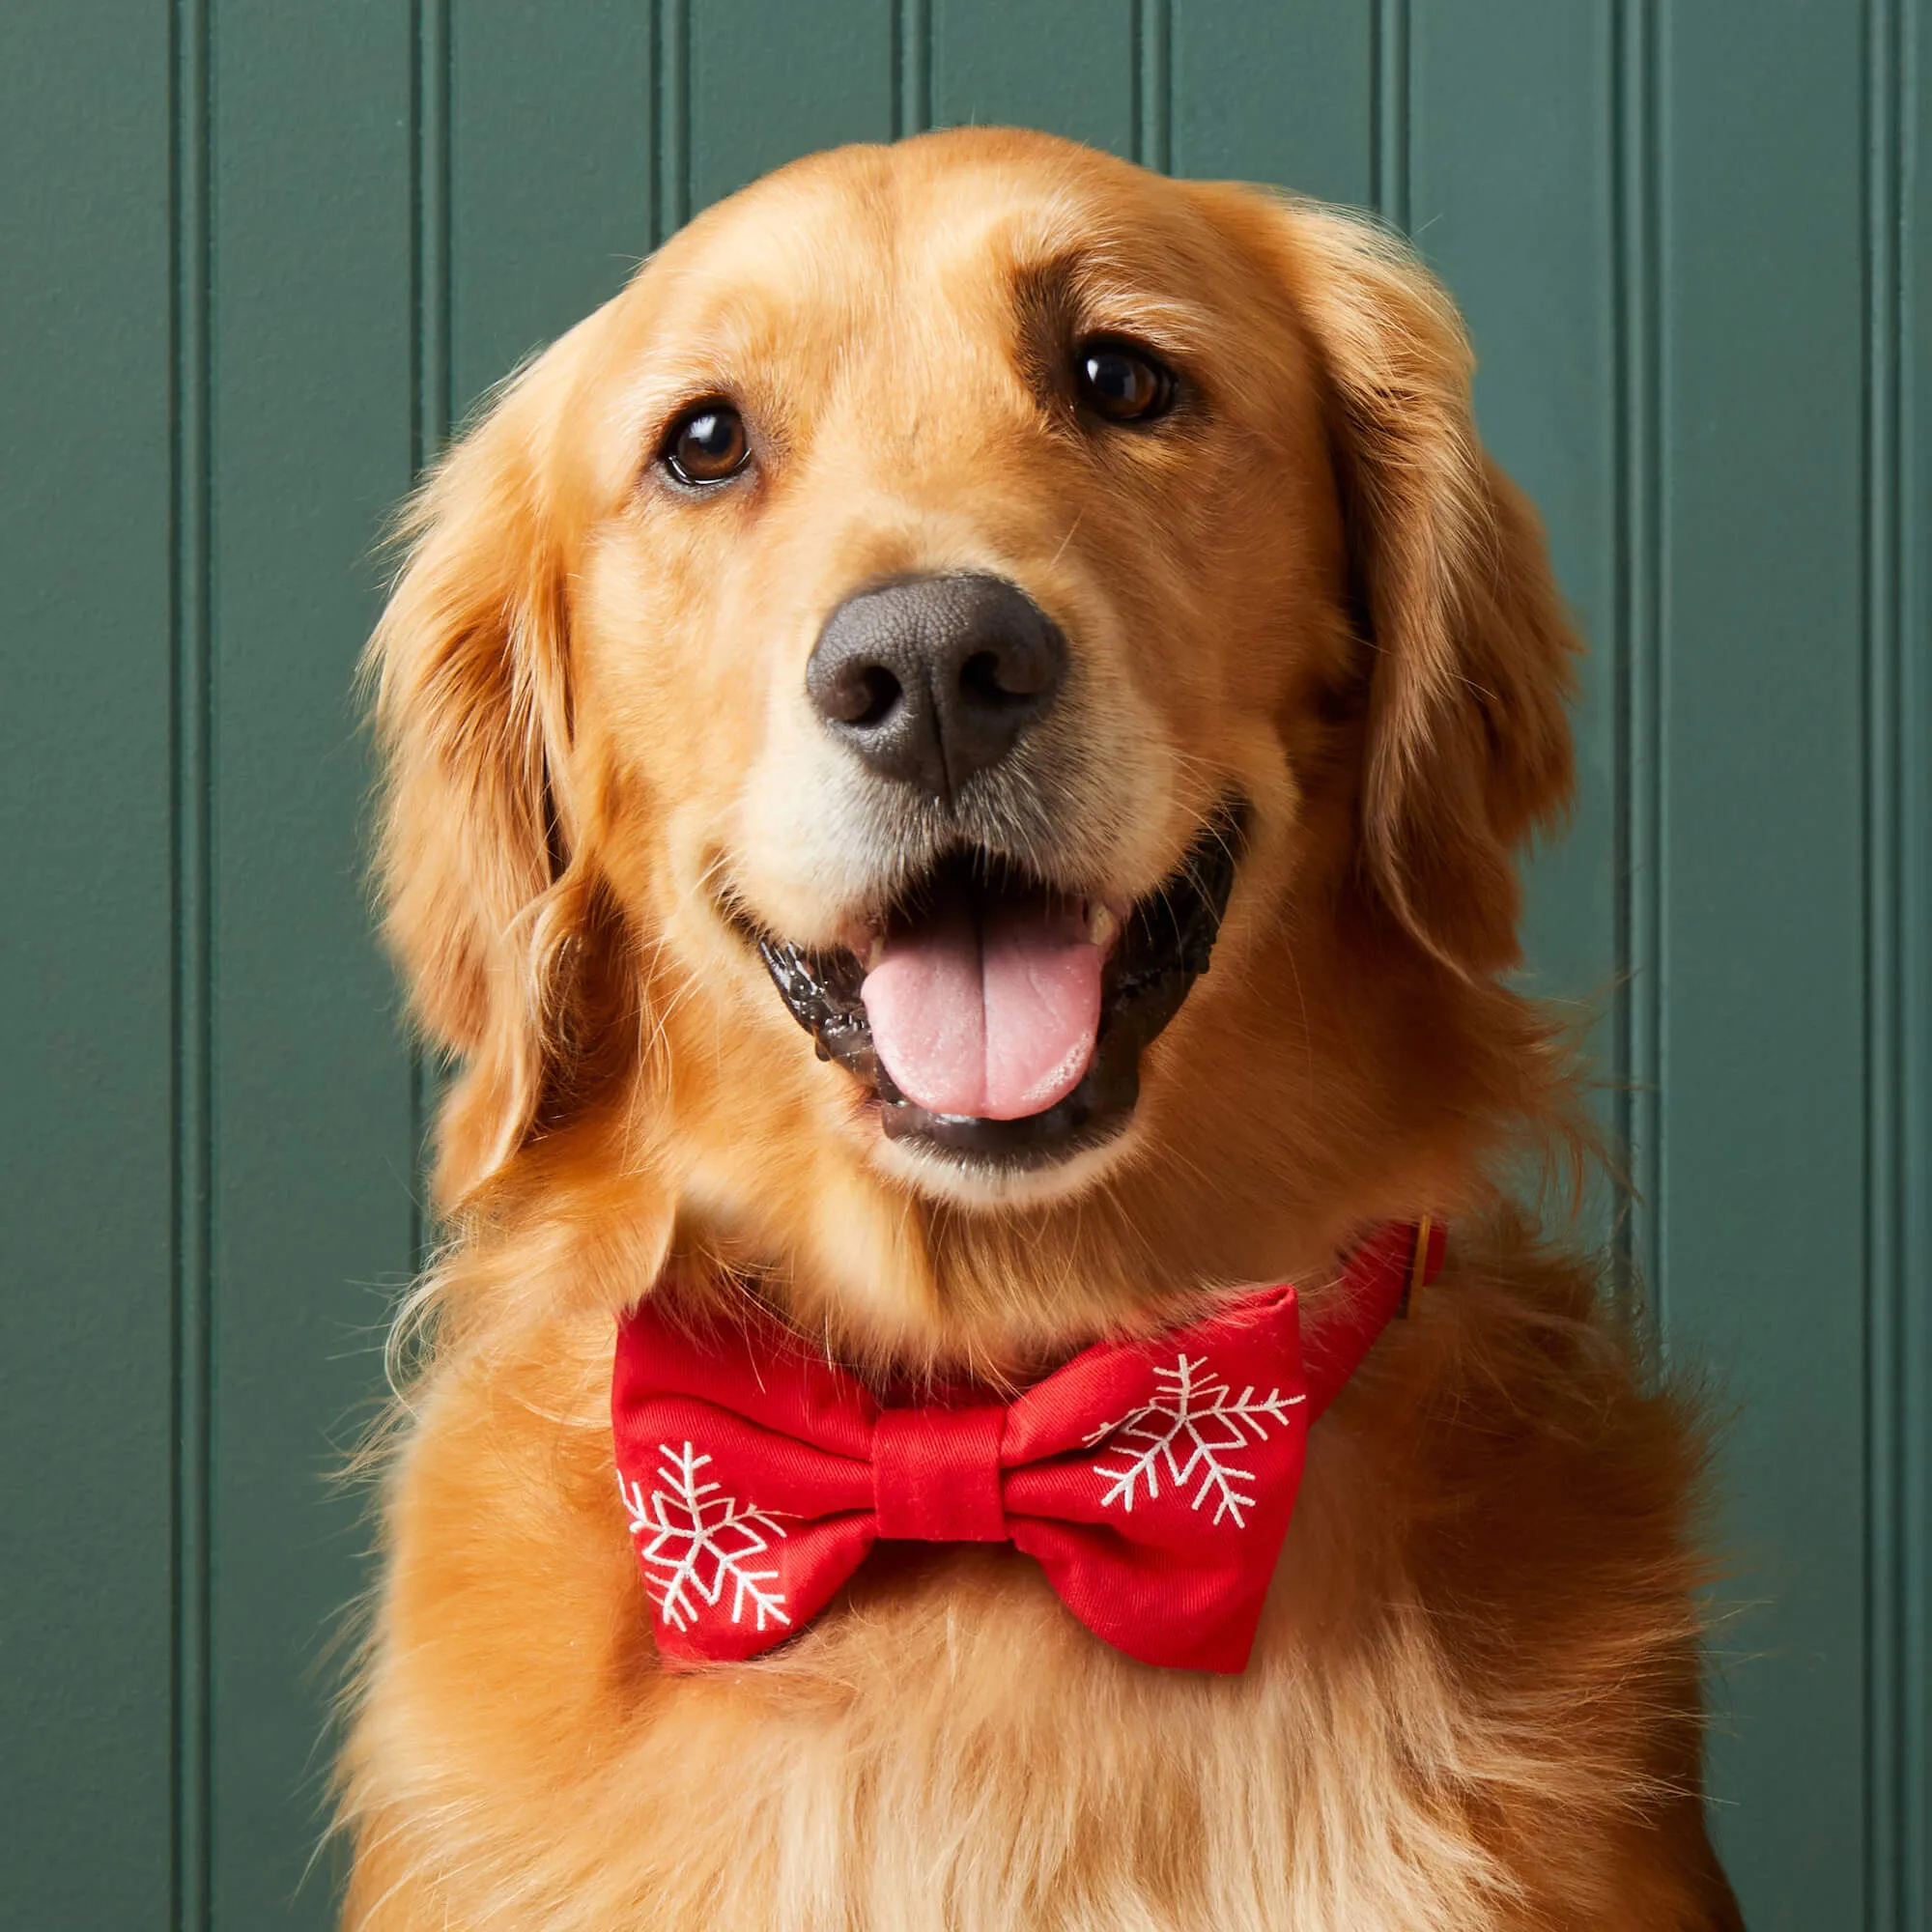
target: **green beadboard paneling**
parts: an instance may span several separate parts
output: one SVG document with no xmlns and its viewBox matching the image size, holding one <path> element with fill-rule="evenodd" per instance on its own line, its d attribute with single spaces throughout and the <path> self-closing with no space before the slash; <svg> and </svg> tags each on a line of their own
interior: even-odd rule
<svg viewBox="0 0 1932 1932">
<path fill-rule="evenodd" d="M 688 50 L 688 174 L 693 213 L 800 155 L 850 142 L 892 139 L 900 79 L 893 0 L 817 0 L 809 10 L 781 0 L 702 0 L 691 10 Z"/>
<path fill-rule="evenodd" d="M 1756 1604 L 1718 1639 L 1730 1666 L 1715 1753 L 1719 1831 L 1756 1932 L 1862 1922 L 1865 1888 L 1865 1267 L 1864 542 L 1863 42 L 1858 9 L 1766 0 L 1746 36 L 1719 10 L 1688 8 L 1664 16 L 1660 56 L 1663 627 L 1657 759 L 1661 957 L 1639 962 L 1662 985 L 1659 1290 L 1678 1351 L 1708 1365 L 1729 1407 L 1726 1528 L 1737 1574 L 1725 1596 Z"/>
<path fill-rule="evenodd" d="M 1885 1558 L 1875 1579 L 1889 1598 L 1879 1624 L 1886 1640 L 1873 1682 L 1883 1820 L 1875 1848 L 1894 1882 L 1880 1894 L 1890 1915 L 1886 1930 L 1932 1924 L 1932 577 L 1924 532 L 1932 528 L 1932 0 L 1914 0 L 1892 12 L 1896 33 L 1875 48 L 1874 75 L 1895 108 L 1888 166 L 1897 199 L 1878 213 L 1892 219 L 1896 290 L 1890 366 L 1897 409 L 1891 453 L 1897 489 L 1891 529 L 1895 595 L 1889 705 L 1878 715 L 1894 723 L 1892 785 L 1875 788 L 1876 816 L 1895 829 L 1891 872 L 1879 885 L 1896 911 L 1886 990 L 1894 1031 L 1880 1039 L 1879 1065 L 1892 1069 L 1895 1109 L 1891 1163 L 1875 1193 L 1893 1240 L 1883 1319 L 1874 1324 L 1876 1378 L 1889 1400 L 1874 1445 L 1881 1511 L 1873 1524 L 1874 1543 Z"/>
<path fill-rule="evenodd" d="M 830 0 L 808 8 L 770 0 L 355 0 L 323 11 L 213 6 L 204 93 L 201 0 L 174 15 L 27 8 L 0 22 L 7 259 L 0 336 L 38 371 L 4 399 L 7 573 L 7 901 L 39 943 L 7 960 L 4 1252 L 0 1382 L 14 1488 L 0 1604 L 0 1718 L 9 1738 L 0 1858 L 30 1923 L 197 1928 L 328 1921 L 329 1871 L 301 1879 L 319 1833 L 326 1633 L 363 1574 L 355 1512 L 324 1476 L 379 1378 L 373 1342 L 416 1241 L 413 1081 L 360 887 L 364 765 L 346 685 L 378 598 L 373 535 L 454 413 L 614 289 L 655 237 L 740 183 L 812 148 L 957 122 L 1036 124 L 1191 174 L 1272 180 L 1403 221 L 1470 319 L 1484 433 L 1545 513 L 1560 576 L 1594 646 L 1578 720 L 1583 799 L 1571 841 L 1537 858 L 1529 932 L 1541 983 L 1604 1000 L 1600 1042 L 1644 1194 L 1632 1243 L 1682 1360 L 1715 1384 L 1731 1554 L 1715 1815 L 1752 1925 L 1918 1932 L 1927 1920 L 1928 1474 L 1932 1460 L 1932 613 L 1921 556 L 1932 348 L 1924 0 L 1768 0 L 1748 25 L 1694 0 Z"/>
<path fill-rule="evenodd" d="M 1369 207 L 1376 189 L 1377 39 L 1374 8 L 1370 5 L 1264 7 L 1248 0 L 1174 0 L 1172 15 L 1172 163 L 1176 172 L 1197 178 L 1224 178 L 1272 184 L 1350 206 Z"/>
<path fill-rule="evenodd" d="M 1049 8 L 1025 0 L 931 0 L 931 111 L 934 125 L 1016 125 L 1039 127 L 1131 157 L 1139 149 L 1139 9 L 1128 0 L 1058 0 Z"/>
<path fill-rule="evenodd" d="M 0 412 L 5 513 L 0 518 L 0 895 L 6 998 L 0 1004 L 0 1916 L 23 1926 L 159 1930 L 172 1918 L 173 1395 L 173 1101 L 170 46 L 166 14 L 130 4 L 5 10 L 0 20 L 0 339 L 10 351 Z"/>
<path fill-rule="evenodd" d="M 428 158 L 448 168 L 449 232 L 446 263 L 451 390 L 444 402 L 460 417 L 523 357 L 555 338 L 618 290 L 652 244 L 657 187 L 650 129 L 655 65 L 650 10 L 627 0 L 581 0 L 568 7 L 532 8 L 526 0 L 460 0 L 450 14 L 448 47 L 448 154 Z"/>
<path fill-rule="evenodd" d="M 378 1343 L 393 1289 L 412 1267 L 413 1138 L 391 978 L 369 934 L 361 836 L 368 777 L 349 683 L 378 604 L 372 540 L 410 482 L 413 440 L 414 10 L 404 0 L 318 9 L 220 8 L 213 24 L 213 1193 L 211 1413 L 213 1922 L 221 1932 L 330 1918 L 326 1870 L 298 1893 L 322 1817 L 324 1690 L 317 1661 L 338 1609 L 362 1582 L 360 1499 L 329 1494 L 326 1480 L 381 1380 Z"/>
<path fill-rule="evenodd" d="M 1544 0 L 1440 0 L 1411 15 L 1407 204 L 1416 246 L 1456 296 L 1480 353 L 1475 400 L 1488 446 L 1539 507 L 1559 579 L 1590 647 L 1577 720 L 1579 797 L 1573 826 L 1538 856 L 1527 944 L 1543 985 L 1609 1008 L 1617 970 L 1615 805 L 1618 785 L 1620 654 L 1616 560 L 1618 445 L 1610 72 L 1615 53 L 1607 9 L 1547 6 Z M 1607 1062 L 1616 1043 L 1605 1028 L 1598 1049 Z"/>
<path fill-rule="evenodd" d="M 1475 406 L 1485 441 L 1540 510 L 1559 581 L 1587 645 L 1575 713 L 1578 796 L 1567 827 L 1540 842 L 1531 862 L 1525 944 L 1531 984 L 1567 1004 L 1574 1027 L 1586 1035 L 1599 1075 L 1598 1120 L 1613 1135 L 1627 1127 L 1628 1037 L 1622 1020 L 1619 878 L 1627 861 L 1617 816 L 1626 746 L 1622 701 L 1629 639 L 1618 538 L 1628 508 L 1623 493 L 1614 86 L 1617 47 L 1608 8 L 1548 6 L 1538 0 L 1444 0 L 1411 14 L 1394 98 L 1384 97 L 1380 119 L 1402 118 L 1402 135 L 1381 145 L 1405 169 L 1384 197 L 1406 208 L 1415 246 L 1459 300 L 1478 353 Z M 1594 1190 L 1588 1226 L 1608 1239 L 1618 1208 L 1608 1185 Z"/>
</svg>

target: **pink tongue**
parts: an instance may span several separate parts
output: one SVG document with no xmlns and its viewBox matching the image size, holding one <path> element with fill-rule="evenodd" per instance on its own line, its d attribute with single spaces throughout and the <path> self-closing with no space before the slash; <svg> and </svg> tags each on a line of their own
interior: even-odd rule
<svg viewBox="0 0 1932 1932">
<path fill-rule="evenodd" d="M 861 988 L 876 1050 L 891 1077 L 906 1096 L 929 1112 L 999 1120 L 1019 1119 L 1047 1110 L 1079 1084 L 1093 1057 L 1099 1015 L 1102 955 L 1075 919 L 1023 906 L 988 905 L 980 916 L 963 899 L 946 905 L 916 932 L 892 939 Z"/>
</svg>

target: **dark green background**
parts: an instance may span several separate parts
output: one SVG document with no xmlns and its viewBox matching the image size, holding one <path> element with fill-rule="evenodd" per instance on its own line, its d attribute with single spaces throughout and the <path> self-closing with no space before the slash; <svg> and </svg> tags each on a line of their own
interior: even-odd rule
<svg viewBox="0 0 1932 1932">
<path fill-rule="evenodd" d="M 1593 638 L 1576 837 L 1537 864 L 1536 953 L 1550 985 L 1605 996 L 1603 1048 L 1644 1200 L 1629 1228 L 1679 1355 L 1707 1365 L 1732 1426 L 1715 1822 L 1757 1929 L 1928 1926 L 1928 1528 L 1932 676 L 1925 567 L 1928 319 L 1925 0 L 16 0 L 0 12 L 0 796 L 1 1179 L 0 1919 L 39 1932 L 325 1923 L 331 1861 L 303 1878 L 319 1831 L 326 1633 L 362 1576 L 357 1510 L 324 1479 L 379 1383 L 378 1335 L 422 1235 L 412 1195 L 419 1111 L 359 885 L 365 766 L 347 686 L 379 595 L 371 537 L 446 425 L 517 358 L 600 300 L 689 211 L 801 150 L 958 120 L 1035 122 L 1186 173 L 1256 177 L 1378 208 L 1408 229 L 1465 306 L 1479 350 L 1484 430 L 1546 512 L 1562 576 Z"/>
</svg>

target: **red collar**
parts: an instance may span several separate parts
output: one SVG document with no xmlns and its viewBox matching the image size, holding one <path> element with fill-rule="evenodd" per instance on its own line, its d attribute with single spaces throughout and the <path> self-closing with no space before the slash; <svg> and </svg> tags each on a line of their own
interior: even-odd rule
<svg viewBox="0 0 1932 1932">
<path fill-rule="evenodd" d="M 1204 1319 L 1144 1341 L 1096 1344 L 1008 1404 L 971 1391 L 944 1404 L 881 1406 L 860 1381 L 766 1318 L 694 1338 L 647 1301 L 619 1325 L 613 1376 L 612 1423 L 619 1487 L 666 1662 L 684 1665 L 741 1661 L 779 1644 L 821 1611 L 880 1538 L 941 1542 L 1008 1541 L 1037 1560 L 1065 1607 L 1101 1639 L 1146 1663 L 1235 1673 L 1244 1667 L 1298 1491 L 1308 1430 L 1441 1262 L 1444 1232 L 1427 1220 L 1382 1227 L 1352 1253 L 1333 1307 L 1304 1339 L 1293 1286 L 1250 1291 Z"/>
</svg>

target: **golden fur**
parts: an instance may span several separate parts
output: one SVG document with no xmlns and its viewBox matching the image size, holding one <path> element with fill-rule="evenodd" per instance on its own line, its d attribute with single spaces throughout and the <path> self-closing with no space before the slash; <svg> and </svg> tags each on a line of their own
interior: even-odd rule
<svg viewBox="0 0 1932 1932">
<path fill-rule="evenodd" d="M 1514 848 L 1568 799 L 1570 637 L 1532 516 L 1475 441 L 1463 337 L 1445 297 L 1396 242 L 1334 211 L 1229 186 L 1171 182 L 1044 136 L 975 129 L 812 157 L 712 209 L 505 390 L 419 497 L 412 554 L 371 650 L 387 780 L 380 867 L 388 924 L 427 1037 L 463 1060 L 439 1120 L 438 1192 L 450 1236 L 415 1308 L 426 1333 L 387 1479 L 384 1577 L 342 1769 L 355 1932 L 599 1932 L 664 1927 L 1404 1931 L 1735 1926 L 1701 1824 L 1693 1503 L 1701 1450 L 1683 1408 L 1643 1379 L 1587 1264 L 1534 1238 L 1492 1179 L 1508 1157 L 1572 1143 L 1572 1080 L 1549 1022 L 1502 977 L 1517 957 Z M 818 1623 L 753 1665 L 662 1674 L 613 1479 L 607 1406 L 613 1316 L 670 1269 L 724 1295 L 754 1290 L 855 1365 L 1025 1377 L 1105 1333 L 1180 1318 L 1217 1285 L 1295 1277 L 1313 1321 L 1354 1231 L 1426 1210 L 1452 1219 L 1450 1266 L 1323 1418 L 1253 1663 L 1226 1681 L 1136 1666 L 1075 1626 L 1027 1561 L 999 1547 L 874 1559 Z M 803 705 L 802 665 L 827 613 L 858 585 L 897 572 L 965 568 L 1020 582 L 1073 640 L 1060 862 L 1122 898 L 1152 889 L 1230 784 L 1253 801 L 1253 831 L 1210 972 L 1148 1055 L 1132 1128 L 1107 1150 L 1011 1186 L 976 1182 L 885 1144 L 850 1075 L 815 1061 L 730 913 L 807 944 L 831 944 L 861 890 L 836 753 Z M 1069 343 L 1102 329 L 1152 344 L 1205 400 L 1162 436 L 1095 436 L 1054 400 Z M 690 400 L 725 393 L 754 427 L 756 476 L 696 504 L 650 469 L 664 426 Z"/>
</svg>

